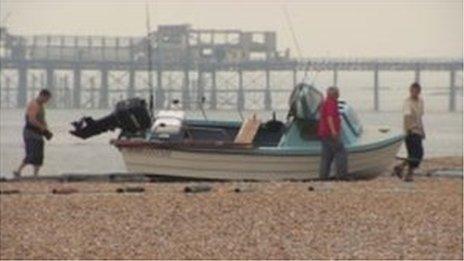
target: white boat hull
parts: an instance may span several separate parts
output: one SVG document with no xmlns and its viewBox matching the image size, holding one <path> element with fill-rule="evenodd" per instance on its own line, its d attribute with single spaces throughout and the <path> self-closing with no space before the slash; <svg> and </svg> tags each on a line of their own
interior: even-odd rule
<svg viewBox="0 0 464 261">
<path fill-rule="evenodd" d="M 320 155 L 270 155 L 243 153 L 227 153 L 210 151 L 204 152 L 170 149 L 163 149 L 147 147 L 132 148 L 127 146 L 120 149 L 129 172 L 134 173 L 191 178 L 231 180 L 298 180 L 317 179 L 320 161 Z M 392 164 L 401 144 L 400 140 L 386 146 L 366 151 L 348 152 L 348 165 L 349 173 L 353 174 L 358 178 L 373 178 L 383 173 Z"/>
</svg>

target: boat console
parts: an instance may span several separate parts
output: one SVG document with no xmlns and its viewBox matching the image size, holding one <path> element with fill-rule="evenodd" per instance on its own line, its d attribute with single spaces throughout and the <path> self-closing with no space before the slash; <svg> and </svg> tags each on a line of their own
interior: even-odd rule
<svg viewBox="0 0 464 261">
<path fill-rule="evenodd" d="M 167 111 L 163 110 L 157 113 L 153 124 L 150 130 L 150 139 L 170 140 L 181 141 L 183 138 L 181 131 L 184 125 L 185 113 L 184 111 L 177 111 L 171 110 Z"/>
</svg>

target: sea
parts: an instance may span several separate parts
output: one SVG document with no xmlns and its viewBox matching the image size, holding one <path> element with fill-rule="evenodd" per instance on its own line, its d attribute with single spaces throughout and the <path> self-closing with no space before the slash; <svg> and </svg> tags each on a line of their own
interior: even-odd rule
<svg viewBox="0 0 464 261">
<path fill-rule="evenodd" d="M 85 140 L 79 139 L 69 134 L 71 127 L 70 123 L 84 116 L 90 116 L 97 118 L 107 115 L 112 109 L 101 110 L 89 109 L 47 109 L 47 120 L 54 135 L 52 140 L 46 142 L 45 153 L 45 161 L 41 173 L 47 175 L 56 175 L 73 173 L 92 174 L 125 172 L 126 168 L 119 151 L 108 142 L 117 137 L 118 131 L 110 132 Z M 463 156 L 463 149 L 462 72 L 460 75 L 456 101 L 457 112 L 448 112 L 449 97 L 448 93 L 449 75 L 432 73 L 432 76 L 425 73 L 420 77 L 427 83 L 423 88 L 426 111 L 424 118 L 424 123 L 427 135 L 424 145 L 426 158 L 446 156 Z M 373 111 L 373 97 L 371 76 L 352 76 L 348 74 L 340 74 L 339 79 L 342 99 L 346 101 L 356 109 L 363 125 L 387 126 L 400 129 L 402 125 L 402 118 L 401 105 L 408 93 L 408 85 L 413 74 L 399 75 L 384 73 L 381 77 L 381 82 L 389 82 L 382 85 L 380 91 L 380 111 Z M 24 123 L 24 110 L 1 108 L 0 113 L 0 175 L 8 177 L 20 163 L 24 155 L 24 147 L 22 137 L 22 130 Z M 239 112 L 232 110 L 225 111 L 205 111 L 209 119 L 240 119 Z M 288 96 L 283 94 L 278 97 L 273 97 L 275 102 L 277 118 L 283 120 L 286 114 Z M 331 74 L 322 74 L 317 76 L 319 85 L 327 86 L 331 84 Z M 270 119 L 272 114 L 270 111 L 256 111 L 262 120 Z M 202 114 L 198 111 L 187 112 L 187 118 L 201 118 Z M 243 111 L 245 117 L 255 112 L 254 110 Z M 399 156 L 405 155 L 405 146 L 399 151 Z M 31 175 L 32 169 L 27 169 L 24 175 Z M 347 87 L 354 82 L 357 87 Z M 246 97 L 248 102 L 255 102 Z"/>
</svg>

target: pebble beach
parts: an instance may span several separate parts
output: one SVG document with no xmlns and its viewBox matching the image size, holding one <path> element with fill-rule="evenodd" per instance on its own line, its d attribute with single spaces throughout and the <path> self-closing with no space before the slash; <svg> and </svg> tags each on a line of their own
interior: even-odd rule
<svg viewBox="0 0 464 261">
<path fill-rule="evenodd" d="M 413 183 L 406 183 L 387 174 L 374 180 L 350 182 L 242 182 L 202 183 L 211 187 L 211 191 L 199 193 L 185 193 L 184 188 L 195 183 L 122 183 L 86 182 L 64 183 L 49 181 L 0 182 L 0 190 L 16 193 L 0 194 L 0 259 L 7 259 L 459 259 L 463 259 L 463 179 L 459 178 L 418 176 Z M 450 168 L 462 168 L 462 157 L 429 159 L 423 164 L 425 171 Z M 143 187 L 144 191 L 135 193 L 117 193 L 128 187 Z M 66 191 L 70 193 L 53 194 L 52 191 Z"/>
</svg>

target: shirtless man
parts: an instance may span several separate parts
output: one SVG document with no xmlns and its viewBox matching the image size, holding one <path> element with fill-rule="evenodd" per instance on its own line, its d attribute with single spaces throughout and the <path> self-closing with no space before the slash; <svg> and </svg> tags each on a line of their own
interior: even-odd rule
<svg viewBox="0 0 464 261">
<path fill-rule="evenodd" d="M 34 176 L 37 176 L 43 163 L 44 153 L 44 137 L 49 141 L 53 135 L 49 130 L 45 118 L 45 112 L 44 105 L 50 100 L 52 96 L 49 90 L 45 89 L 42 89 L 39 94 L 34 100 L 30 101 L 27 106 L 25 118 L 25 125 L 23 129 L 23 137 L 25 145 L 25 151 L 26 155 L 22 162 L 16 171 L 13 172 L 15 178 L 19 178 L 24 167 L 29 164 L 33 165 Z"/>
</svg>

